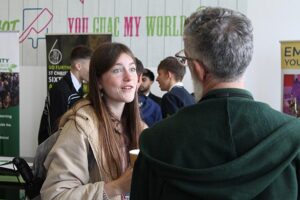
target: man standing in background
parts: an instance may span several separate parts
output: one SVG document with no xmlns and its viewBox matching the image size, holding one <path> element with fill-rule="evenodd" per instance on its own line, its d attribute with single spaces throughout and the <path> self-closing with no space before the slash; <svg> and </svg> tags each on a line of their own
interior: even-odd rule
<svg viewBox="0 0 300 200">
<path fill-rule="evenodd" d="M 161 61 L 158 67 L 158 76 L 156 80 L 158 81 L 160 89 L 163 91 L 167 91 L 168 92 L 162 96 L 161 106 L 163 118 L 165 118 L 175 113 L 182 108 L 191 105 L 195 104 L 195 99 L 183 86 L 182 80 L 186 72 L 185 66 L 180 63 L 175 57 L 168 57 Z"/>
<path fill-rule="evenodd" d="M 160 106 L 153 100 L 148 96 L 147 96 L 139 90 L 138 95 L 139 106 L 142 120 L 150 127 L 162 119 L 162 115 Z M 140 88 L 144 81 L 143 80 L 144 76 L 143 71 L 144 73 L 144 67 L 141 61 L 137 58 L 136 59 L 136 65 L 139 82 L 139 88 Z"/>
<path fill-rule="evenodd" d="M 150 98 L 156 102 L 160 107 L 161 104 L 161 97 L 159 97 L 151 93 L 151 87 L 153 83 L 155 78 L 154 73 L 150 70 L 146 68 L 145 68 L 143 72 L 141 86 L 140 84 L 139 91 L 139 92 L 143 93 L 146 96 Z"/>
<path fill-rule="evenodd" d="M 53 133 L 58 129 L 58 125 L 59 119 L 76 101 L 83 97 L 83 83 L 84 81 L 88 82 L 89 78 L 89 69 L 90 59 L 92 55 L 92 50 L 86 46 L 77 46 L 72 49 L 70 56 L 71 68 L 69 72 L 58 82 L 49 90 L 49 93 L 46 99 L 39 130 L 38 140 L 38 144 L 42 143 L 45 140 Z"/>
</svg>

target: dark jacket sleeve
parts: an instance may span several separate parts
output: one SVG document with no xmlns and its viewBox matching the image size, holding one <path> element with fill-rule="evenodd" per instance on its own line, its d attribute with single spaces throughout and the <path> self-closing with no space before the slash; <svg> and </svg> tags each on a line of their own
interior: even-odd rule
<svg viewBox="0 0 300 200">
<path fill-rule="evenodd" d="M 40 144 L 48 138 L 51 133 L 50 121 L 49 110 L 49 95 L 47 95 L 45 102 L 45 103 L 41 119 L 40 124 L 38 135 L 38 144 Z"/>
<path fill-rule="evenodd" d="M 149 185 L 149 172 L 148 166 L 145 159 L 143 157 L 141 153 L 140 153 L 135 163 L 134 168 L 132 179 L 132 182 L 130 196 L 130 200 L 142 200 L 140 199 L 146 200 L 150 200 L 149 197 L 148 191 Z"/>
<path fill-rule="evenodd" d="M 68 96 L 66 96 L 67 90 L 63 88 L 54 88 L 50 90 L 50 105 L 49 109 L 50 115 L 50 120 L 51 128 L 52 132 L 55 132 L 57 129 L 59 118 L 67 111 L 68 107 L 68 100 L 67 102 Z"/>
<path fill-rule="evenodd" d="M 168 93 L 164 95 L 161 102 L 161 106 L 162 114 L 163 118 L 165 118 L 175 113 L 183 106 L 180 100 L 174 95 L 170 93 Z"/>
<path fill-rule="evenodd" d="M 140 153 L 135 163 L 134 168 L 132 179 L 131 189 L 130 196 L 130 200 L 152 200 L 156 199 L 165 200 L 181 200 L 186 199 L 193 200 L 200 199 L 196 197 L 186 193 L 175 187 L 170 184 L 169 181 L 160 175 L 151 167 L 151 163 Z"/>
<path fill-rule="evenodd" d="M 161 120 L 162 120 L 162 114 L 161 109 L 159 106 L 155 111 L 155 117 L 154 121 L 157 122 Z"/>
</svg>

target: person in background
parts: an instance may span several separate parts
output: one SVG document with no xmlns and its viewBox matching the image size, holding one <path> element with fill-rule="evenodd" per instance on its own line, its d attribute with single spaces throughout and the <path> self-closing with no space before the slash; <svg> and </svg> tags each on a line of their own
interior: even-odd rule
<svg viewBox="0 0 300 200">
<path fill-rule="evenodd" d="M 243 77 L 245 71 L 251 60 L 253 52 L 253 29 L 250 20 L 242 13 L 228 9 L 207 7 L 194 13 L 186 19 L 184 27 L 184 50 L 175 55 L 189 65 L 195 89 L 195 97 L 202 99 L 197 104 L 185 108 L 151 128 L 145 130 L 140 136 L 140 152 L 135 164 L 132 180 L 131 195 L 131 200 L 150 200 L 154 199 L 167 200 L 176 200 L 221 199 L 266 200 L 299 199 L 300 141 L 300 120 L 273 109 L 268 105 L 254 100 L 250 92 L 244 89 Z"/>
<path fill-rule="evenodd" d="M 103 43 L 94 52 L 90 62 L 89 83 L 88 82 L 89 90 L 88 96 L 78 102 L 64 114 L 60 121 L 61 132 L 56 142 L 47 157 L 44 164 L 47 170 L 47 176 L 41 190 L 41 197 L 48 200 L 55 199 L 70 199 L 74 200 L 89 199 L 110 199 L 117 200 L 126 199 L 125 195 L 129 192 L 130 188 L 132 172 L 132 167 L 130 167 L 129 150 L 138 148 L 138 139 L 141 132 L 145 126 L 140 117 L 137 93 L 138 79 L 136 69 L 135 57 L 127 46 L 119 43 Z"/>
<path fill-rule="evenodd" d="M 58 122 L 60 117 L 77 101 L 83 97 L 83 83 L 84 81 L 88 82 L 89 67 L 92 51 L 89 47 L 80 45 L 73 48 L 70 55 L 71 68 L 69 72 L 58 82 L 54 84 L 53 88 L 51 88 L 45 102 L 45 104 L 41 120 L 40 125 L 38 137 L 38 144 L 41 144 L 45 140 L 53 133 L 58 130 Z"/>
<path fill-rule="evenodd" d="M 9 108 L 11 105 L 12 101 L 10 92 L 6 91 L 3 93 L 2 107 L 5 108 Z"/>
<path fill-rule="evenodd" d="M 146 68 L 145 68 L 143 72 L 141 86 L 140 84 L 139 91 L 139 92 L 144 94 L 146 96 L 150 98 L 156 102 L 160 107 L 161 104 L 161 97 L 159 97 L 151 93 L 151 87 L 153 83 L 155 78 L 154 73 L 150 70 Z"/>
<path fill-rule="evenodd" d="M 144 73 L 144 67 L 141 61 L 137 58 L 136 57 L 137 72 L 139 79 L 139 90 L 138 95 L 139 93 L 138 101 L 139 99 L 139 104 L 142 120 L 150 127 L 154 125 L 154 124 L 162 119 L 162 115 L 160 106 L 153 100 L 148 96 L 141 92 L 140 87 L 142 87 L 144 76 L 143 71 Z"/>
<path fill-rule="evenodd" d="M 159 84 L 160 89 L 163 91 L 167 91 L 167 93 L 163 95 L 161 103 L 162 116 L 165 118 L 175 113 L 184 107 L 192 105 L 195 103 L 195 99 L 183 86 L 182 81 L 186 71 L 185 66 L 180 63 L 175 57 L 168 57 L 162 60 L 158 66 L 158 76 L 156 80 Z"/>
</svg>

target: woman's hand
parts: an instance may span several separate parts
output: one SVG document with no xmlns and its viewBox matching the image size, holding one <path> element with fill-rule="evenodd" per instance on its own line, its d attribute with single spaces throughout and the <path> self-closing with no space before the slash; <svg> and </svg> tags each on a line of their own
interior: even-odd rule
<svg viewBox="0 0 300 200">
<path fill-rule="evenodd" d="M 131 167 L 129 167 L 119 178 L 111 182 L 105 184 L 104 186 L 104 190 L 107 195 L 109 198 L 113 197 L 117 195 L 125 194 L 129 192 L 130 192 L 131 183 L 132 177 L 133 168 Z"/>
</svg>

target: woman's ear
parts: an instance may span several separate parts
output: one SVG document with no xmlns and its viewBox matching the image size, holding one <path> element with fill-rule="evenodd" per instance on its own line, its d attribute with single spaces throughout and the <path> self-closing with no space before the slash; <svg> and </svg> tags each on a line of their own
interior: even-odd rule
<svg viewBox="0 0 300 200">
<path fill-rule="evenodd" d="M 103 89 L 102 85 L 100 80 L 98 80 L 98 86 L 100 90 Z"/>
</svg>

